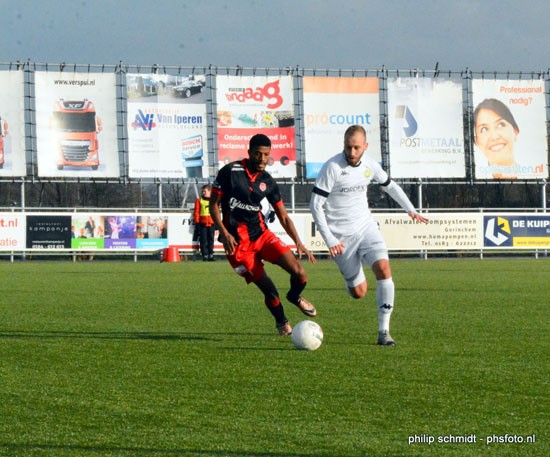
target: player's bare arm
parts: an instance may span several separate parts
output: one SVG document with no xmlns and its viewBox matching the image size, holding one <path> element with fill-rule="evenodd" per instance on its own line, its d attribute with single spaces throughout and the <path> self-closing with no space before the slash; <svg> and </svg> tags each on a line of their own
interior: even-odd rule
<svg viewBox="0 0 550 457">
<path fill-rule="evenodd" d="M 300 239 L 293 222 L 290 217 L 283 203 L 279 204 L 280 205 L 275 205 L 274 210 L 277 217 L 281 225 L 285 231 L 295 243 L 297 250 L 298 254 L 298 258 L 301 259 L 303 254 L 306 254 L 307 260 L 314 264 L 317 262 L 314 256 L 303 244 Z"/>
<path fill-rule="evenodd" d="M 220 209 L 221 195 L 213 193 L 210 199 L 210 206 L 209 204 L 210 213 L 215 225 L 219 228 L 219 238 L 223 245 L 226 254 L 230 255 L 234 254 L 235 248 L 238 244 L 234 237 L 230 234 L 224 225 L 223 222 Z"/>
</svg>

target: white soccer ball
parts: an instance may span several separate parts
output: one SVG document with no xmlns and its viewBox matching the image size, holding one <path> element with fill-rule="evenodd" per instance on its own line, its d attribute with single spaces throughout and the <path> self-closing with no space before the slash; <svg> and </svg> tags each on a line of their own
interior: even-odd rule
<svg viewBox="0 0 550 457">
<path fill-rule="evenodd" d="M 317 349 L 321 346 L 323 339 L 323 330 L 317 323 L 309 320 L 304 320 L 295 325 L 291 334 L 291 339 L 295 347 L 300 350 L 307 350 L 312 351 Z"/>
</svg>

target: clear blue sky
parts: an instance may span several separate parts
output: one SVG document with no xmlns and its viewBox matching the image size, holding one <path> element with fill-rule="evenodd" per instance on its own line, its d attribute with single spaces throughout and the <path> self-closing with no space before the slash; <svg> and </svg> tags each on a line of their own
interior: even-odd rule
<svg viewBox="0 0 550 457">
<path fill-rule="evenodd" d="M 541 71 L 550 68 L 550 28 L 547 23 L 550 16 L 550 0 L 324 0 L 0 0 L 2 11 L 0 21 L 1 63 L 19 60 L 47 63 L 117 64 L 120 60 L 130 65 L 205 66 L 284 67 L 297 65 L 304 68 L 378 69 L 383 65 L 390 69 L 433 69 L 437 61 L 441 70 L 480 70 Z"/>
</svg>

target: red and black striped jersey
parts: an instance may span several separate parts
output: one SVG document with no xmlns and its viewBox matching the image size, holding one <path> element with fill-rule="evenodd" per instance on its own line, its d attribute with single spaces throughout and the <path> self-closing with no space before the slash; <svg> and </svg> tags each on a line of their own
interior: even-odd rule
<svg viewBox="0 0 550 457">
<path fill-rule="evenodd" d="M 271 175 L 265 171 L 252 174 L 247 167 L 247 158 L 241 161 L 231 162 L 220 169 L 212 187 L 212 192 L 221 196 L 221 206 L 223 222 L 228 231 L 238 240 L 247 239 L 253 241 L 259 238 L 267 229 L 261 206 L 261 202 L 265 197 L 274 208 L 282 203 L 279 187 Z"/>
</svg>

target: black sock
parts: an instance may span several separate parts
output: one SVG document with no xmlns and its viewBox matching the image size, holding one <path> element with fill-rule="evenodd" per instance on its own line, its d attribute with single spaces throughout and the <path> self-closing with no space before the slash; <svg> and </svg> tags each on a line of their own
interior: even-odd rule
<svg viewBox="0 0 550 457">
<path fill-rule="evenodd" d="M 291 303 L 296 304 L 301 294 L 307 285 L 307 281 L 302 282 L 297 278 L 291 276 L 290 281 L 291 286 L 288 292 L 286 297 Z"/>
<path fill-rule="evenodd" d="M 268 309 L 275 319 L 277 323 L 283 323 L 287 321 L 287 319 L 284 313 L 284 309 L 282 305 L 278 296 L 273 297 L 265 297 L 265 303 Z"/>
</svg>

